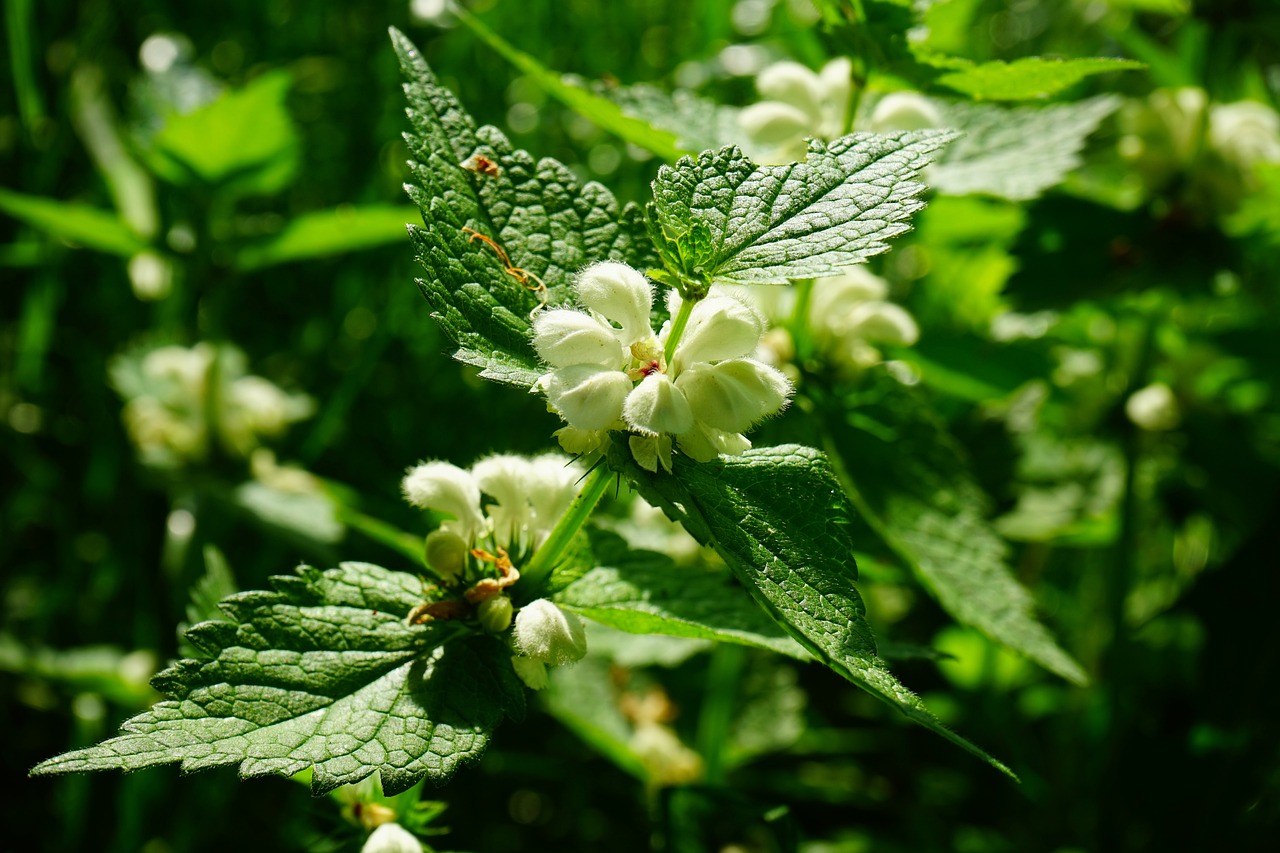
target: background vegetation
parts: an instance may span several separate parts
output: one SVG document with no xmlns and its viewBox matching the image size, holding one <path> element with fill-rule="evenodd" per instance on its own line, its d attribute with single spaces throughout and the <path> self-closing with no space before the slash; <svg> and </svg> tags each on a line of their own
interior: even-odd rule
<svg viewBox="0 0 1280 853">
<path fill-rule="evenodd" d="M 202 612 L 190 601 L 231 584 L 251 590 L 303 560 L 367 559 L 414 570 L 365 518 L 422 534 L 423 521 L 398 499 L 399 473 L 424 456 L 466 465 L 488 451 L 541 451 L 558 422 L 539 400 L 482 382 L 453 362 L 415 287 L 410 245 L 392 225 L 417 215 L 404 201 L 403 96 L 386 26 L 403 28 L 478 121 L 503 126 L 516 144 L 609 184 L 622 200 L 644 201 L 658 163 L 560 105 L 432 2 L 204 4 L 6 0 L 7 66 L 0 91 L 0 253 L 0 593 L 0 717 L 4 746 L 6 848 L 54 850 L 358 849 L 364 835 L 332 803 L 283 778 L 241 783 L 227 770 L 177 779 L 177 770 L 27 781 L 26 769 L 48 756 L 101 739 L 155 698 L 146 679 L 181 649 L 175 627 Z M 679 712 L 672 726 L 700 749 L 740 711 L 741 760 L 709 764 L 699 783 L 647 789 L 543 710 L 500 730 L 495 749 L 430 797 L 444 803 L 442 849 L 740 849 L 1012 851 L 1262 847 L 1280 825 L 1277 653 L 1265 636 L 1280 588 L 1277 284 L 1280 274 L 1280 173 L 1274 165 L 1222 208 L 1193 163 L 1137 187 L 1116 146 L 1126 131 L 1115 115 L 1092 137 L 1084 168 L 1062 187 L 1022 204 L 940 199 L 880 267 L 908 284 L 897 295 L 921 323 L 920 345 L 896 355 L 919 368 L 930 404 L 968 458 L 1045 620 L 1092 678 L 1076 688 L 957 627 L 887 553 L 862 565 L 871 616 L 895 640 L 939 648 L 955 657 L 897 659 L 894 670 L 956 729 L 1007 761 L 1024 779 L 1018 787 L 821 670 L 730 648 L 632 672 L 639 683 L 659 682 Z M 1148 68 L 1091 79 L 1063 97 L 1115 91 L 1137 103 L 1158 88 L 1201 86 L 1217 104 L 1280 97 L 1280 12 L 1272 2 L 1221 2 L 1190 10 L 1175 0 L 948 0 L 930 14 L 940 48 L 976 60 L 1042 55 L 1137 57 Z M 484 24 L 550 68 L 587 78 L 694 88 L 726 104 L 751 103 L 755 71 L 790 57 L 814 68 L 849 48 L 840 31 L 825 32 L 801 3 L 761 0 L 612 3 L 469 3 Z M 203 340 L 240 347 L 251 372 L 314 399 L 315 413 L 270 442 L 277 456 L 340 486 L 345 510 L 325 535 L 301 534 L 285 507 L 246 496 L 250 461 L 216 445 L 197 466 L 142 465 L 123 424 L 119 354 Z M 248 123 L 227 115 L 190 141 L 164 137 L 165 115 L 224 88 L 251 85 L 262 99 Z M 1156 381 L 1172 388 L 1179 414 L 1172 428 L 1140 429 L 1125 412 L 1126 399 Z M 281 228 L 318 213 L 318 230 L 282 249 Z M 975 241 L 944 227 L 982 214 L 996 224 Z M 154 270 L 130 261 L 146 245 L 171 276 L 161 299 Z M 215 151 L 194 176 L 165 151 Z M 263 146 L 258 163 L 219 163 L 216 152 Z M 932 270 L 905 276 L 901 258 L 930 258 Z M 74 203 L 43 215 L 23 197 Z M 165 67 L 142 46 L 176 45 Z M 85 207 L 113 213 L 116 231 Z"/>
</svg>

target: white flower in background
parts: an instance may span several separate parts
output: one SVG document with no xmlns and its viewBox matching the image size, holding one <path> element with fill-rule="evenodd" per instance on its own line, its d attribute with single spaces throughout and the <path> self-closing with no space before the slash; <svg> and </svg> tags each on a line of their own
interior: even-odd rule
<svg viewBox="0 0 1280 853">
<path fill-rule="evenodd" d="M 763 163 L 783 163 L 803 160 L 806 153 L 806 137 L 829 140 L 844 134 L 851 91 L 851 62 L 844 57 L 830 61 L 817 73 L 795 62 L 787 61 L 768 66 L 757 76 L 756 87 L 763 100 L 742 110 L 739 115 L 740 127 L 751 141 L 754 157 Z"/>
<path fill-rule="evenodd" d="M 214 438 L 229 452 L 239 456 L 250 456 L 263 439 L 278 436 L 292 423 L 310 415 L 315 407 L 306 395 L 289 394 L 262 377 L 247 374 L 247 358 L 237 348 L 203 342 L 191 347 L 163 346 L 142 354 L 120 356 L 111 365 L 112 382 L 126 400 L 123 413 L 126 428 L 145 464 L 169 469 L 206 458 Z M 217 393 L 210 394 L 210 378 L 217 377 Z M 211 417 L 206 409 L 211 401 L 218 407 Z M 210 435 L 211 422 L 216 432 Z"/>
<path fill-rule="evenodd" d="M 1230 104 L 1216 104 L 1209 108 L 1208 135 L 1210 145 L 1223 157 L 1243 170 L 1250 170 L 1260 162 L 1280 162 L 1280 115 L 1267 105 L 1253 101 L 1242 101 Z"/>
<path fill-rule="evenodd" d="M 423 847 L 419 840 L 410 832 L 394 821 L 378 825 L 369 836 L 362 848 L 361 853 L 422 853 Z"/>
<path fill-rule="evenodd" d="M 661 465 L 670 472 L 672 444 L 697 461 L 708 461 L 720 453 L 739 454 L 751 444 L 741 433 L 784 406 L 792 389 L 782 373 L 748 356 L 756 349 L 764 330 L 760 317 L 744 302 L 716 291 L 694 305 L 668 365 L 664 352 L 672 323 L 655 336 L 649 323 L 654 287 L 641 273 L 624 264 L 606 261 L 584 269 L 574 281 L 574 290 L 586 310 L 560 309 L 539 313 L 534 322 L 533 347 L 551 369 L 535 386 L 545 392 L 550 405 L 570 425 L 556 433 L 566 451 L 580 453 L 599 448 L 608 430 L 631 431 L 630 446 L 639 464 L 653 472 Z M 667 303 L 672 317 L 680 313 L 680 298 L 672 291 Z"/>
<path fill-rule="evenodd" d="M 1147 431 L 1167 431 L 1176 428 L 1180 420 L 1180 413 L 1175 395 L 1168 385 L 1158 382 L 1149 385 L 1133 393 L 1125 403 L 1125 413 L 1134 424 Z"/>
<path fill-rule="evenodd" d="M 909 131 L 936 128 L 944 126 L 944 119 L 939 109 L 930 99 L 916 92 L 902 91 L 887 94 L 877 101 L 867 122 L 865 129 L 877 133 L 883 133 L 893 131 Z"/>
<path fill-rule="evenodd" d="M 888 283 L 861 267 L 852 267 L 839 275 L 814 281 L 807 317 L 808 326 L 817 350 L 841 369 L 858 371 L 883 361 L 877 345 L 912 346 L 919 338 L 919 326 L 905 309 L 888 300 Z M 795 309 L 795 291 L 790 288 L 755 286 L 743 289 L 775 326 L 763 340 L 766 351 L 760 354 L 764 360 L 781 364 L 793 357 L 794 347 L 785 327 L 792 320 Z"/>
</svg>

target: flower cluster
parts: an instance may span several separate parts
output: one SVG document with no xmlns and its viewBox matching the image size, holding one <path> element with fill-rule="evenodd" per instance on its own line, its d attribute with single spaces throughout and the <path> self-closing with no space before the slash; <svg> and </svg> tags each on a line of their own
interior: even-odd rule
<svg viewBox="0 0 1280 853">
<path fill-rule="evenodd" d="M 482 629 L 497 635 L 511 629 L 510 641 L 514 651 L 513 667 L 525 683 L 536 690 L 546 685 L 546 667 L 577 661 L 586 651 L 582 620 L 542 598 L 517 609 L 506 593 L 521 577 L 516 564 L 532 554 L 547 538 L 576 495 L 582 472 L 573 462 L 553 453 L 530 458 L 503 454 L 480 459 L 469 471 L 443 461 L 424 462 L 408 470 L 401 487 L 412 505 L 448 516 L 426 539 L 426 563 L 446 587 L 410 614 L 411 624 L 438 619 L 474 618 Z"/>
<path fill-rule="evenodd" d="M 124 424 L 144 463 L 159 468 L 173 468 L 206 458 L 215 439 L 227 453 L 248 457 L 263 439 L 278 436 L 293 422 L 309 416 L 315 407 L 306 395 L 289 394 L 263 377 L 248 374 L 245 354 L 236 348 L 202 342 L 193 347 L 163 346 L 141 354 L 118 357 L 111 366 L 112 381 L 126 400 L 123 412 Z"/>
<path fill-rule="evenodd" d="M 1280 116 L 1270 107 L 1257 101 L 1241 101 L 1228 104 L 1212 104 L 1203 88 L 1158 89 L 1145 100 L 1128 102 L 1121 115 L 1122 136 L 1119 142 L 1119 154 L 1130 164 L 1139 183 L 1149 192 L 1163 189 L 1182 175 L 1188 176 L 1186 192 L 1196 204 L 1212 212 L 1230 212 L 1256 183 L 1255 170 L 1259 164 L 1280 163 Z"/>
<path fill-rule="evenodd" d="M 927 98 L 915 92 L 894 92 L 877 99 L 869 114 L 861 113 L 850 123 L 848 111 L 852 91 L 851 64 L 848 59 L 840 58 L 828 62 L 818 73 L 792 61 L 775 63 L 762 70 L 756 80 L 756 87 L 763 100 L 741 110 L 738 120 L 753 159 L 763 163 L 787 163 L 803 160 L 807 154 L 807 138 L 830 141 L 846 133 L 851 126 L 878 133 L 899 130 L 916 130 L 944 126 L 944 119 L 937 106 Z"/>
<path fill-rule="evenodd" d="M 586 310 L 558 309 L 539 314 L 534 321 L 533 347 L 551 369 L 536 385 L 569 426 L 556 432 L 562 446 L 572 454 L 598 450 L 609 430 L 630 431 L 630 446 L 637 462 L 650 471 L 671 470 L 672 443 L 696 461 L 708 461 L 721 453 L 737 456 L 751 445 L 741 433 L 784 406 L 792 390 L 782 373 L 750 357 L 764 333 L 762 319 L 745 302 L 715 291 L 689 308 L 673 290 L 667 302 L 672 317 L 684 313 L 688 319 L 681 331 L 670 321 L 655 336 L 650 321 L 654 286 L 638 271 L 618 262 L 602 262 L 584 269 L 575 280 L 573 290 Z M 672 335 L 678 335 L 668 361 L 668 343 Z"/>
<path fill-rule="evenodd" d="M 900 306 L 888 300 L 888 284 L 881 278 L 860 267 L 853 267 L 836 276 L 820 279 L 814 284 L 806 320 L 816 351 L 837 368 L 847 373 L 856 373 L 883 360 L 878 345 L 911 346 L 919 339 L 919 328 L 912 316 Z M 784 325 L 792 319 L 795 311 L 795 293 L 790 289 L 751 287 L 743 289 L 775 326 L 764 337 L 760 356 L 774 364 L 784 365 L 794 357 L 794 345 Z"/>
</svg>

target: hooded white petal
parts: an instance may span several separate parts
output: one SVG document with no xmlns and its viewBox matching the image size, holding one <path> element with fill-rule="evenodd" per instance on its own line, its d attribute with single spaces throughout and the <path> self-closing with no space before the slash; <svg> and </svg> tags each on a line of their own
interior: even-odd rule
<svg viewBox="0 0 1280 853">
<path fill-rule="evenodd" d="M 585 306 L 621 327 L 622 342 L 627 345 L 652 335 L 650 319 L 654 287 L 641 273 L 628 265 L 619 262 L 607 261 L 594 264 L 581 271 L 574 283 L 574 289 Z"/>
<path fill-rule="evenodd" d="M 657 472 L 660 464 L 667 473 L 672 473 L 672 438 L 668 435 L 631 435 L 628 440 L 629 447 L 636 462 L 643 468 L 651 472 Z"/>
<path fill-rule="evenodd" d="M 737 359 L 713 365 L 700 363 L 681 374 L 675 385 L 682 391 L 696 420 L 712 428 L 734 433 L 743 431 L 759 420 L 778 411 L 785 403 L 791 391 L 790 384 L 780 372 L 759 362 L 748 359 Z"/>
<path fill-rule="evenodd" d="M 628 425 L 640 432 L 650 434 L 670 433 L 677 434 L 692 428 L 694 419 L 684 395 L 674 384 L 667 374 L 653 373 L 642 380 L 627 396 L 623 414 Z"/>
<path fill-rule="evenodd" d="M 810 117 L 809 126 L 811 135 L 822 119 L 822 104 L 824 100 L 824 88 L 821 78 L 807 67 L 795 62 L 785 61 L 770 65 L 760 72 L 756 80 L 757 90 L 763 98 L 791 105 Z"/>
<path fill-rule="evenodd" d="M 612 427 L 622 415 L 624 402 L 633 385 L 626 374 L 618 370 L 588 364 L 567 366 L 554 371 L 547 377 L 546 390 L 548 400 L 573 427 L 584 430 L 603 430 Z"/>
<path fill-rule="evenodd" d="M 625 351 L 615 332 L 593 317 L 580 311 L 561 309 L 539 314 L 533 322 L 534 331 L 533 346 L 541 359 L 554 367 L 565 367 L 577 364 L 594 364 L 616 369 L 624 365 L 626 357 Z"/>
<path fill-rule="evenodd" d="M 745 134 L 758 145 L 770 147 L 794 144 L 814 133 L 812 116 L 793 106 L 775 101 L 764 101 L 746 107 L 740 111 L 738 118 L 739 124 Z"/>
<path fill-rule="evenodd" d="M 763 330 L 762 321 L 755 311 L 743 301 L 714 293 L 695 305 L 673 358 L 672 371 L 676 374 L 696 362 L 713 362 L 750 355 L 758 346 Z"/>
<path fill-rule="evenodd" d="M 895 304 L 887 302 L 866 302 L 854 307 L 847 316 L 848 329 L 854 334 L 870 342 L 902 346 L 911 346 L 919 340 L 919 327 L 906 310 Z"/>
<path fill-rule="evenodd" d="M 447 462 L 430 462 L 421 464 L 409 470 L 401 486 L 408 501 L 416 506 L 451 515 L 454 520 L 441 525 L 441 529 L 454 532 L 470 543 L 488 527 L 480 508 L 480 493 L 476 483 L 468 472 Z"/>
<path fill-rule="evenodd" d="M 928 98 L 913 92 L 894 92 L 882 97 L 875 107 L 868 124 L 871 131 L 879 133 L 898 130 L 909 131 L 940 127 L 944 122 L 941 112 Z"/>
<path fill-rule="evenodd" d="M 579 660 L 586 654 L 585 628 L 580 617 L 565 611 L 546 599 L 538 599 L 522 607 L 515 617 L 512 636 L 512 642 L 520 654 L 549 665 L 561 665 Z"/>
<path fill-rule="evenodd" d="M 820 130 L 823 139 L 833 139 L 845 132 L 845 120 L 852 89 L 852 63 L 847 57 L 840 57 L 827 62 L 818 74 L 823 94 L 823 124 Z"/>
<path fill-rule="evenodd" d="M 578 455 L 591 453 L 598 449 L 605 440 L 606 434 L 605 430 L 587 430 L 569 426 L 565 426 L 553 433 L 564 451 L 573 455 Z"/>
<path fill-rule="evenodd" d="M 472 473 L 481 491 L 495 499 L 496 503 L 488 505 L 487 511 L 492 523 L 495 544 L 506 547 L 518 546 L 522 541 L 522 531 L 530 524 L 532 515 L 529 501 L 532 467 L 527 458 L 509 454 L 501 454 L 483 458 L 472 466 Z"/>
</svg>

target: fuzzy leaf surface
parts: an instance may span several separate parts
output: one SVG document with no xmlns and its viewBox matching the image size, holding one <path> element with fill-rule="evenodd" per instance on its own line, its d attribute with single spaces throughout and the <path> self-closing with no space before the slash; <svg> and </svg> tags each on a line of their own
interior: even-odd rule
<svg viewBox="0 0 1280 853">
<path fill-rule="evenodd" d="M 946 122 L 964 134 L 939 158 L 929 176 L 931 185 L 944 195 L 984 194 L 1016 201 L 1030 200 L 1059 183 L 1081 163 L 1080 152 L 1087 138 L 1105 118 L 1119 107 L 1120 99 L 1113 96 L 1102 96 L 1078 102 L 1045 106 L 1002 107 L 997 105 L 954 103 L 945 108 Z"/>
<path fill-rule="evenodd" d="M 782 166 L 757 166 L 736 145 L 681 159 L 676 165 L 661 168 L 653 184 L 654 199 L 647 208 L 649 230 L 668 269 L 692 281 L 785 284 L 791 280 L 830 275 L 888 249 L 887 239 L 909 230 L 908 218 L 924 206 L 917 196 L 925 187 L 914 178 L 936 151 L 956 136 L 952 131 L 917 131 L 882 135 L 855 133 L 826 144 L 812 140 L 806 161 Z"/>
<path fill-rule="evenodd" d="M 767 616 L 730 574 L 677 565 L 662 553 L 631 549 L 620 536 L 602 531 L 593 531 L 591 548 L 596 567 L 558 594 L 555 602 L 588 618 L 634 634 L 658 634 L 751 645 L 806 660 L 808 655 Z"/>
<path fill-rule="evenodd" d="M 522 716 L 525 695 L 502 643 L 491 637 L 469 634 L 445 621 L 407 626 L 407 612 L 422 600 L 421 580 L 412 575 L 361 563 L 346 563 L 331 571 L 300 567 L 298 576 L 273 578 L 274 591 L 240 592 L 221 603 L 230 621 L 205 622 L 191 628 L 186 638 L 209 658 L 180 661 L 155 677 L 152 684 L 169 698 L 123 724 L 120 736 L 46 761 L 32 769 L 33 776 L 112 769 L 129 770 L 180 761 L 183 771 L 235 765 L 243 779 L 313 769 L 312 792 L 320 794 L 380 772 L 383 791 L 389 795 L 406 790 L 425 777 L 443 783 L 463 763 L 480 756 L 503 716 Z"/>
<path fill-rule="evenodd" d="M 423 226 L 410 225 L 410 236 L 427 276 L 417 281 L 438 323 L 457 348 L 454 358 L 481 368 L 484 377 L 528 388 L 543 371 L 530 345 L 531 325 L 529 314 L 541 302 L 534 289 L 543 281 L 550 304 L 565 302 L 571 277 L 583 266 L 599 260 L 619 260 L 642 270 L 657 263 L 637 205 L 620 206 L 610 191 L 596 182 L 580 184 L 568 168 L 551 158 L 538 159 L 514 147 L 499 129 L 478 126 L 449 90 L 441 86 L 414 45 L 394 28 L 390 34 L 407 80 L 405 88 L 412 131 L 405 136 L 414 160 L 406 191 L 422 212 Z M 505 266 L 494 247 L 471 234 L 475 232 L 492 241 L 505 252 L 511 267 Z M 477 157 L 492 165 L 484 169 Z"/>
<path fill-rule="evenodd" d="M 845 678 L 913 719 L 1012 776 L 1006 767 L 967 740 L 947 729 L 930 713 L 919 698 L 900 683 L 879 658 L 860 594 L 854 584 L 857 572 L 848 531 L 848 506 L 824 454 L 810 447 L 785 445 L 748 450 L 744 455 L 700 464 L 677 455 L 674 475 L 654 475 L 642 469 L 617 445 L 609 453 L 609 464 L 629 478 L 643 497 L 685 527 L 698 541 L 715 548 L 738 579 L 773 619 L 812 655 Z"/>
<path fill-rule="evenodd" d="M 1014 576 L 1008 562 L 1008 547 L 987 519 L 991 503 L 971 473 L 954 439 L 949 436 L 929 407 L 910 390 L 881 375 L 849 408 L 842 404 L 824 413 L 831 446 L 840 455 L 855 505 L 892 549 L 913 569 L 949 614 L 1073 683 L 1084 684 L 1089 680 L 1081 668 L 1057 643 L 1035 616 L 1033 598 Z M 876 422 L 875 431 L 850 427 L 848 411 L 859 422 Z"/>
</svg>

